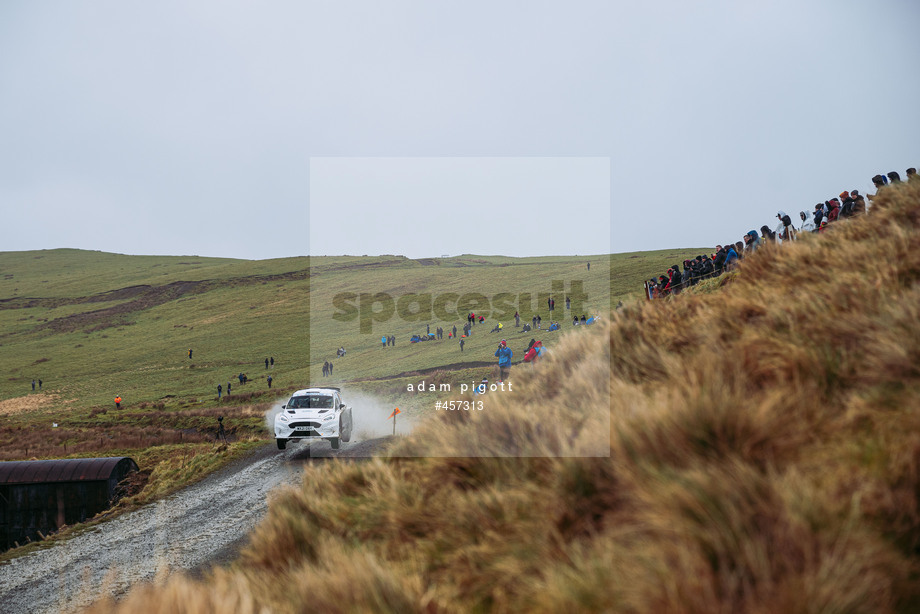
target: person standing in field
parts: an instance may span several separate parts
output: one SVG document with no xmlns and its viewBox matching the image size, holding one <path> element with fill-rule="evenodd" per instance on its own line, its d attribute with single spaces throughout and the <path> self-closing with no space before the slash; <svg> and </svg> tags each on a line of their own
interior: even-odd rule
<svg viewBox="0 0 920 614">
<path fill-rule="evenodd" d="M 192 358 L 192 355 L 193 351 L 190 347 L 188 350 L 188 357 L 191 361 Z"/>
<path fill-rule="evenodd" d="M 32 391 L 35 391 L 36 387 L 36 382 L 34 379 L 31 381 L 31 385 Z"/>
<path fill-rule="evenodd" d="M 462 353 L 464 349 L 465 339 L 461 338 L 459 343 L 461 351 L 461 353 Z"/>
<path fill-rule="evenodd" d="M 122 401 L 122 399 L 119 394 L 119 396 L 116 396 L 114 400 L 116 407 L 116 409 L 120 409 L 120 405 Z"/>
<path fill-rule="evenodd" d="M 42 383 L 43 383 L 41 379 L 39 379 L 38 382 L 39 390 L 43 389 L 42 388 Z"/>
<path fill-rule="evenodd" d="M 267 358 L 265 358 L 264 362 L 266 370 L 267 369 L 269 368 L 269 359 Z"/>
<path fill-rule="evenodd" d="M 218 384 L 217 388 L 218 396 L 218 401 L 221 398 L 223 389 L 221 384 Z"/>
<path fill-rule="evenodd" d="M 228 382 L 226 389 L 227 395 L 230 396 L 231 394 L 231 382 Z"/>
<path fill-rule="evenodd" d="M 273 369 L 274 362 L 274 358 L 272 357 L 270 357 L 270 364 Z"/>
<path fill-rule="evenodd" d="M 499 358 L 499 383 L 503 382 L 508 376 L 510 371 L 511 361 L 514 353 L 507 346 L 506 340 L 502 339 L 494 355 Z"/>
<path fill-rule="evenodd" d="M 267 382 L 269 390 L 272 386 L 272 378 L 270 374 L 267 378 Z"/>
</svg>

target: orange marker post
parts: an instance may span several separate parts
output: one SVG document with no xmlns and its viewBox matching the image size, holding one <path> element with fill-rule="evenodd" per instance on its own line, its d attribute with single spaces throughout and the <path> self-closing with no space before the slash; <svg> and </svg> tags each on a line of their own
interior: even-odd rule
<svg viewBox="0 0 920 614">
<path fill-rule="evenodd" d="M 400 413 L 401 413 L 398 407 L 393 411 L 388 418 L 388 419 L 392 418 L 393 420 L 393 434 L 395 437 L 396 427 L 396 415 Z"/>
</svg>

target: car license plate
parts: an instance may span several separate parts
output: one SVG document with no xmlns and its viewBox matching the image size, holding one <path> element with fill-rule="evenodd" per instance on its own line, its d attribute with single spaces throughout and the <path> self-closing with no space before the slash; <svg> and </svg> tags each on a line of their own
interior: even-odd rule
<svg viewBox="0 0 920 614">
<path fill-rule="evenodd" d="M 300 432 L 312 430 L 311 427 L 301 426 L 297 426 L 299 427 L 294 427 L 293 431 L 302 431 Z"/>
</svg>

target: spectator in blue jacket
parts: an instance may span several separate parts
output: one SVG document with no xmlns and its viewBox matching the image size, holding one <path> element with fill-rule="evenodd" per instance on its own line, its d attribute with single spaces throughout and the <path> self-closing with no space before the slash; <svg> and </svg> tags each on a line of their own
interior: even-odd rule
<svg viewBox="0 0 920 614">
<path fill-rule="evenodd" d="M 496 352 L 495 351 L 495 356 L 499 358 L 499 382 L 503 382 L 507 378 L 510 371 L 511 361 L 513 354 L 512 350 L 507 347 L 506 339 L 502 339 Z"/>
<path fill-rule="evenodd" d="M 745 242 L 746 244 L 745 249 L 748 253 L 752 253 L 758 249 L 763 243 L 763 241 L 758 235 L 757 230 L 750 230 L 744 237 Z"/>
<path fill-rule="evenodd" d="M 724 261 L 724 270 L 731 270 L 737 263 L 739 257 L 734 247 L 730 243 L 726 247 L 726 253 Z"/>
</svg>

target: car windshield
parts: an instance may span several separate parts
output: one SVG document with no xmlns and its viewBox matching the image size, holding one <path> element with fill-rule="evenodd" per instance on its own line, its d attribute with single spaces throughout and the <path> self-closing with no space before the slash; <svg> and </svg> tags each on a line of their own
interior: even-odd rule
<svg viewBox="0 0 920 614">
<path fill-rule="evenodd" d="M 293 396 L 287 404 L 287 408 L 292 409 L 309 408 L 328 409 L 333 407 L 333 397 L 326 395 L 305 395 L 301 396 Z"/>
</svg>

